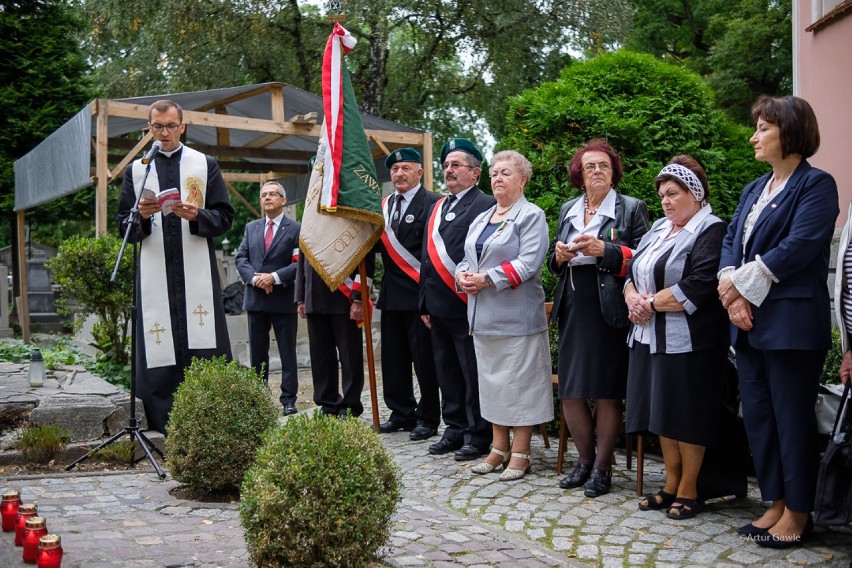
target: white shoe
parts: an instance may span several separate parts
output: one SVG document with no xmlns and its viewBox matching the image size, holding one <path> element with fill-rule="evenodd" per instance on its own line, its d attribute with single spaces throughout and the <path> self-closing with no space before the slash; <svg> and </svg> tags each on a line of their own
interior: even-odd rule
<svg viewBox="0 0 852 568">
<path fill-rule="evenodd" d="M 493 465 L 485 461 L 482 462 L 472 467 L 471 472 L 478 474 L 487 474 L 493 472 L 499 467 L 505 468 L 510 458 L 510 453 L 507 451 L 502 451 L 492 447 L 491 452 L 492 453 L 502 457 L 503 461 L 497 465 Z"/>
<path fill-rule="evenodd" d="M 499 478 L 502 481 L 511 481 L 523 478 L 527 473 L 531 472 L 531 455 L 518 453 L 513 452 L 510 457 L 512 457 L 528 461 L 528 464 L 526 468 L 522 470 L 513 469 L 505 467 Z"/>
</svg>

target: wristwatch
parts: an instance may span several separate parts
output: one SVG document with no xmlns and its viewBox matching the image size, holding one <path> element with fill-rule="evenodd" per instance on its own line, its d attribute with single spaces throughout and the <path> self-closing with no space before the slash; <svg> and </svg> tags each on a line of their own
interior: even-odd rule
<svg viewBox="0 0 852 568">
<path fill-rule="evenodd" d="M 487 286 L 494 286 L 494 283 L 491 277 L 486 273 L 485 272 L 484 279 L 484 280 Z"/>
<path fill-rule="evenodd" d="M 648 302 L 652 312 L 656 312 L 657 311 L 654 304 L 655 299 L 654 295 L 652 295 L 648 298 Z"/>
</svg>

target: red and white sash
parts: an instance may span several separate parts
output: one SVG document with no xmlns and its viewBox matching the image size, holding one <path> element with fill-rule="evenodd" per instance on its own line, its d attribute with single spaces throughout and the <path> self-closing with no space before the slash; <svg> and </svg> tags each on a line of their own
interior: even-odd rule
<svg viewBox="0 0 852 568">
<path fill-rule="evenodd" d="M 463 302 L 467 303 L 468 299 L 467 294 L 458 291 L 455 279 L 455 271 L 457 266 L 448 253 L 444 242 L 440 234 L 439 230 L 441 215 L 446 197 L 442 197 L 435 204 L 428 223 L 427 248 L 429 257 L 442 280 Z"/>
<path fill-rule="evenodd" d="M 391 222 L 388 209 L 389 195 L 382 200 L 382 209 L 385 221 L 385 229 L 382 234 L 381 239 L 388 254 L 396 265 L 407 275 L 419 285 L 421 264 L 398 240 L 395 233 L 391 228 Z"/>
</svg>

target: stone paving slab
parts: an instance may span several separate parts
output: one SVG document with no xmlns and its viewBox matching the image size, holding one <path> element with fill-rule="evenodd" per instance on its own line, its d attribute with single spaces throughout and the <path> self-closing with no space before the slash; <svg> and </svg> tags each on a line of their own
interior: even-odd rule
<svg viewBox="0 0 852 568">
<path fill-rule="evenodd" d="M 499 482 L 497 473 L 481 476 L 470 473 L 471 462 L 456 463 L 451 456 L 429 456 L 427 446 L 438 438 L 422 442 L 411 442 L 405 432 L 381 436 L 403 473 L 404 496 L 393 518 L 394 526 L 382 565 L 450 567 L 645 566 L 813 566 L 848 567 L 852 558 L 852 529 L 818 526 L 807 545 L 783 551 L 763 549 L 736 536 L 735 528 L 761 515 L 762 507 L 755 483 L 751 482 L 747 499 L 714 500 L 698 518 L 676 522 L 655 511 L 638 511 L 634 471 L 624 469 L 624 455 L 619 455 L 613 478 L 613 492 L 597 499 L 586 499 L 580 490 L 561 490 L 556 473 L 556 442 L 547 450 L 539 436 L 533 436 L 533 473 L 515 482 Z M 198 503 L 176 499 L 168 492 L 178 484 L 172 480 L 161 481 L 152 473 L 72 474 L 47 477 L 0 478 L 0 488 L 13 487 L 21 491 L 25 500 L 37 500 L 50 530 L 63 536 L 65 567 L 244 567 L 249 565 L 236 503 Z M 24 566 L 9 533 L 0 533 L 0 567 Z M 645 491 L 657 490 L 663 479 L 662 464 L 649 456 L 645 466 Z M 569 444 L 566 468 L 569 472 L 577 453 Z M 371 416 L 369 394 L 365 392 L 365 421 Z M 151 467 L 143 461 L 142 472 Z"/>
</svg>

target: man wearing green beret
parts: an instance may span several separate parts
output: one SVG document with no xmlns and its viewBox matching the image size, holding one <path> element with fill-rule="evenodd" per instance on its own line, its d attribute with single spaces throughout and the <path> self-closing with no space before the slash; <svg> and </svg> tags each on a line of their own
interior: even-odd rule
<svg viewBox="0 0 852 568">
<path fill-rule="evenodd" d="M 446 427 L 441 440 L 429 447 L 429 453 L 439 455 L 453 452 L 457 461 L 474 460 L 488 453 L 492 439 L 492 425 L 482 418 L 480 410 L 477 365 L 473 342 L 468 326 L 466 296 L 457 290 L 454 279 L 456 264 L 464 258 L 464 244 L 470 223 L 481 213 L 494 205 L 494 198 L 485 194 L 476 186 L 480 173 L 482 155 L 473 143 L 464 138 L 452 138 L 443 146 L 440 156 L 449 196 L 434 205 L 430 218 L 422 270 L 420 308 L 423 321 L 430 327 L 436 367 L 440 370 L 438 378 L 442 399 L 442 412 Z"/>
<path fill-rule="evenodd" d="M 379 426 L 384 434 L 407 429 L 411 440 L 424 440 L 436 434 L 440 421 L 440 400 L 429 330 L 420 318 L 419 293 L 421 258 L 429 210 L 439 196 L 420 185 L 423 172 L 420 154 L 414 148 L 401 148 L 392 151 L 385 161 L 395 190 L 382 204 L 385 220 L 385 228 L 379 247 L 383 259 L 384 273 L 377 306 L 381 310 L 382 374 L 384 400 L 391 413 L 389 419 Z M 414 397 L 412 366 L 416 375 L 420 390 L 420 401 Z"/>
</svg>

